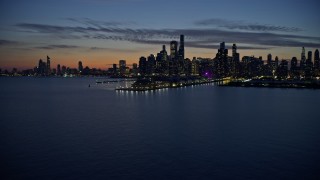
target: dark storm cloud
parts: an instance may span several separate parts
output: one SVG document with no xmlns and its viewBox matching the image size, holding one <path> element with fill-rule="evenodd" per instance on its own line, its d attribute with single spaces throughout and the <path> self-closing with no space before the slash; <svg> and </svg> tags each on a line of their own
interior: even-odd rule
<svg viewBox="0 0 320 180">
<path fill-rule="evenodd" d="M 248 49 L 267 49 L 271 47 L 303 47 L 301 46 L 310 47 L 320 47 L 320 37 L 303 36 L 299 35 L 285 34 L 280 34 L 268 32 L 254 32 L 234 31 L 209 28 L 205 29 L 161 29 L 157 30 L 151 29 L 140 29 L 113 27 L 102 27 L 90 24 L 85 24 L 85 26 L 59 26 L 40 24 L 21 23 L 17 25 L 18 28 L 32 32 L 52 35 L 58 38 L 60 37 L 73 39 L 79 37 L 89 39 L 100 39 L 118 41 L 127 41 L 145 44 L 167 44 L 170 40 L 174 39 L 178 40 L 180 34 L 185 34 L 189 47 L 202 48 L 214 48 L 218 43 L 223 41 L 231 43 L 236 43 L 249 44 Z"/>
<path fill-rule="evenodd" d="M 220 27 L 232 30 L 245 30 L 249 31 L 266 32 L 298 32 L 302 31 L 302 29 L 295 27 L 278 26 L 265 24 L 252 23 L 248 23 L 244 21 L 232 21 L 223 19 L 211 18 L 213 19 L 208 19 L 197 21 L 196 20 L 195 25 L 202 26 L 211 26 Z"/>
<path fill-rule="evenodd" d="M 61 49 L 72 49 L 79 48 L 79 46 L 67 45 L 46 45 L 48 46 L 44 46 L 34 47 L 37 49 L 44 49 L 48 50 Z"/>
</svg>

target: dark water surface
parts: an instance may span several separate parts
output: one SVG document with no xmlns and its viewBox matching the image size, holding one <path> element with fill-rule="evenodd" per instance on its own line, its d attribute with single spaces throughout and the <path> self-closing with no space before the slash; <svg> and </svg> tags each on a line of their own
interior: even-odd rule
<svg viewBox="0 0 320 180">
<path fill-rule="evenodd" d="M 95 78 L 0 78 L 0 102 L 1 114 L 0 127 L 1 179 L 170 179 L 320 179 L 320 90 L 220 87 L 209 85 L 156 91 L 147 93 L 117 92 L 111 89 L 116 85 L 94 85 Z"/>
</svg>

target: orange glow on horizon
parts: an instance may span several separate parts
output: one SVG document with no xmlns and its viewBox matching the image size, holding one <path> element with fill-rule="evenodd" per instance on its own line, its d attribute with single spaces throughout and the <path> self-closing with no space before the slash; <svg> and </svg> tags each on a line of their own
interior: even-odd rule
<svg viewBox="0 0 320 180">
<path fill-rule="evenodd" d="M 31 69 L 37 66 L 39 59 L 46 61 L 47 54 L 51 59 L 51 68 L 56 68 L 58 64 L 68 67 L 73 68 L 78 68 L 78 62 L 82 61 L 84 67 L 96 68 L 105 70 L 112 66 L 112 64 L 119 64 L 119 60 L 123 59 L 126 60 L 128 65 L 132 65 L 134 63 L 139 63 L 139 58 L 142 56 L 148 57 L 151 54 L 157 54 L 161 49 L 160 45 L 159 47 L 146 50 L 142 51 L 132 52 L 74 52 L 54 51 L 47 52 L 43 50 L 35 52 L 32 51 L 28 52 L 13 52 L 0 50 L 1 53 L 0 58 L 0 67 L 3 71 L 5 69 L 10 70 L 13 68 L 17 68 L 20 70 Z M 250 56 L 254 55 L 256 57 L 262 56 L 264 60 L 266 59 L 268 54 L 271 53 L 273 57 L 277 56 L 281 59 L 290 59 L 295 56 L 300 59 L 301 48 L 293 48 L 276 48 L 268 50 L 238 50 L 241 59 L 244 56 Z M 214 58 L 217 51 L 216 49 L 201 49 L 184 47 L 186 48 L 186 58 L 192 59 L 193 57 Z M 308 51 L 313 51 L 316 49 L 305 49 Z M 229 56 L 231 56 L 231 52 L 229 52 Z M 168 54 L 170 53 L 167 48 Z"/>
</svg>

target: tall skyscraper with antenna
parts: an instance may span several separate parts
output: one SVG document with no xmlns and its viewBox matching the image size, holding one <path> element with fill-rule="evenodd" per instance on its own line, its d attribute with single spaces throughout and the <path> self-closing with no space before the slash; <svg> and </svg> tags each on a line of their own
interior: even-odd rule
<svg viewBox="0 0 320 180">
<path fill-rule="evenodd" d="M 301 59 L 300 64 L 300 68 L 303 70 L 305 66 L 306 62 L 305 49 L 306 48 L 302 47 Z"/>
<path fill-rule="evenodd" d="M 184 35 L 180 35 L 180 39 L 179 54 L 179 58 L 180 60 L 184 60 L 185 56 L 184 41 Z"/>
</svg>

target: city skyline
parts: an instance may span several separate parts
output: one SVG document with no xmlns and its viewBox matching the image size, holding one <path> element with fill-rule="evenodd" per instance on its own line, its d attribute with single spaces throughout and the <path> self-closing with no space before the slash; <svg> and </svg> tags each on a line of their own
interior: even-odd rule
<svg viewBox="0 0 320 180">
<path fill-rule="evenodd" d="M 78 1 L 72 0 L 67 2 L 39 1 L 35 0 L 27 2 L 7 1 L 1 1 L 1 15 L 0 19 L 2 25 L 0 37 L 0 67 L 9 70 L 14 67 L 21 69 L 32 68 L 37 60 L 48 55 L 53 58 L 52 67 L 62 64 L 71 67 L 76 67 L 78 61 L 82 61 L 86 66 L 104 69 L 124 58 L 128 64 L 137 63 L 140 57 L 156 54 L 163 44 L 169 47 L 169 42 L 173 39 L 178 41 L 180 33 L 186 35 L 185 52 L 185 57 L 192 59 L 192 57 L 214 58 L 220 42 L 226 42 L 227 48 L 231 49 L 232 44 L 236 43 L 241 56 L 262 56 L 265 61 L 269 53 L 280 58 L 278 59 L 290 59 L 296 56 L 300 61 L 301 48 L 305 47 L 307 51 L 314 51 L 320 47 L 320 33 L 319 3 L 315 1 L 304 2 L 300 0 L 279 2 L 275 1 L 257 2 L 248 0 L 243 2 L 220 2 L 217 8 L 218 1 L 185 2 L 181 1 L 157 3 L 153 0 L 91 1 Z M 304 9 L 307 13 L 301 13 Z"/>
<path fill-rule="evenodd" d="M 174 40 L 170 41 L 170 48 L 166 51 L 166 45 L 162 45 L 162 49 L 156 55 L 152 54 L 148 56 L 141 56 L 138 63 L 129 64 L 123 59 L 119 60 L 119 64 L 113 63 L 112 66 L 105 70 L 103 69 L 92 67 L 91 68 L 83 64 L 82 61 L 78 61 L 78 68 L 57 64 L 56 68 L 51 66 L 52 62 L 49 56 L 44 60 L 40 59 L 37 65 L 32 69 L 27 69 L 19 72 L 15 67 L 10 73 L 6 68 L 2 73 L 2 68 L 0 71 L 1 75 L 26 76 L 62 76 L 66 77 L 95 75 L 93 76 L 128 77 L 134 77 L 143 78 L 148 77 L 164 79 L 171 78 L 180 78 L 194 81 L 194 78 L 201 78 L 217 80 L 223 78 L 232 78 L 236 80 L 244 78 L 262 78 L 284 80 L 304 80 L 319 79 L 320 71 L 320 62 L 319 51 L 317 48 L 314 52 L 308 51 L 302 46 L 300 61 L 296 56 L 289 60 L 281 59 L 277 56 L 273 56 L 268 53 L 267 60 L 263 60 L 262 56 L 258 57 L 252 56 L 241 56 L 238 50 L 238 46 L 235 44 L 232 45 L 232 51 L 229 51 L 224 42 L 221 42 L 216 54 L 215 58 L 209 58 L 193 57 L 192 60 L 185 57 L 185 36 L 181 34 L 178 42 Z"/>
<path fill-rule="evenodd" d="M 167 52 L 166 44 L 162 45 L 162 50 L 158 53 L 152 53 L 148 55 L 141 55 L 139 59 L 128 64 L 127 60 L 121 59 L 115 61 L 103 68 L 91 67 L 87 65 L 83 65 L 83 62 L 80 60 L 75 62 L 70 66 L 66 66 L 65 64 L 55 63 L 51 62 L 51 58 L 47 55 L 45 61 L 45 58 L 41 58 L 34 62 L 33 66 L 27 67 L 24 69 L 17 69 L 15 66 L 11 69 L 22 71 L 31 70 L 35 68 L 38 69 L 44 65 L 49 71 L 53 70 L 57 70 L 61 68 L 65 68 L 76 69 L 79 71 L 83 70 L 85 67 L 90 69 L 91 68 L 104 71 L 105 70 L 107 71 L 114 68 L 120 68 L 122 66 L 129 69 L 136 68 L 141 68 L 140 65 L 141 58 L 144 58 L 146 62 L 150 60 L 146 59 L 153 56 L 154 63 L 164 61 L 162 60 L 169 62 L 175 59 L 185 60 L 210 60 L 213 62 L 218 60 L 217 54 L 212 58 L 199 57 L 187 58 L 185 59 L 184 35 L 180 35 L 180 42 L 173 40 L 169 42 L 168 41 L 169 47 Z M 228 48 L 230 51 L 230 55 L 225 56 L 232 59 L 237 58 L 239 62 L 244 62 L 248 58 L 261 59 L 263 64 L 268 64 L 276 59 L 278 63 L 283 60 L 290 62 L 294 59 L 296 59 L 296 66 L 300 67 L 301 65 L 306 63 L 306 60 L 310 60 L 311 63 L 317 66 L 319 58 L 319 50 L 317 49 L 311 51 L 303 47 L 300 49 L 300 53 L 298 57 L 294 56 L 290 59 L 281 59 L 276 55 L 269 54 L 264 58 L 261 56 L 254 56 L 256 55 L 246 56 L 247 55 L 241 56 L 238 50 L 243 48 L 237 46 L 235 43 L 231 46 L 227 46 L 225 42 L 221 42 L 216 50 L 219 55 L 219 51 L 221 48 L 221 44 L 228 52 Z M 0 69 L 4 71 L 10 72 L 10 69 Z M 165 51 L 166 59 L 163 56 Z M 54 64 L 54 66 L 50 65 Z"/>
</svg>

